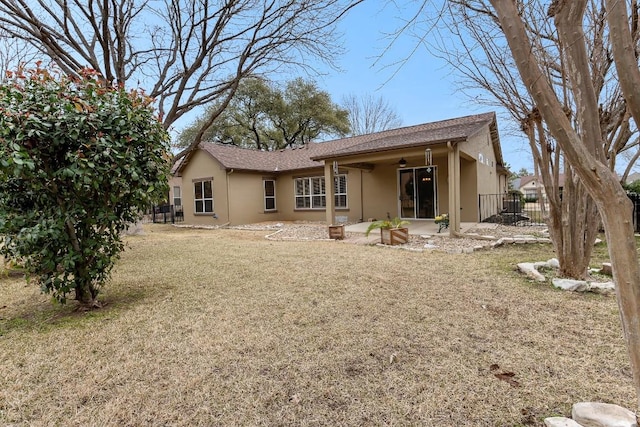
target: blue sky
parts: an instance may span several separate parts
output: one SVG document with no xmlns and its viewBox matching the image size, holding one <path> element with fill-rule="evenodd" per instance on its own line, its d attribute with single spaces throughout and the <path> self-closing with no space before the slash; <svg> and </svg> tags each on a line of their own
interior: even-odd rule
<svg viewBox="0 0 640 427">
<path fill-rule="evenodd" d="M 344 95 L 352 93 L 356 95 L 371 94 L 381 96 L 393 106 L 407 126 L 495 110 L 490 107 L 472 102 L 463 94 L 456 91 L 454 72 L 441 60 L 430 55 L 424 47 L 420 47 L 401 68 L 389 65 L 408 57 L 416 42 L 408 36 L 400 38 L 384 56 L 374 64 L 389 42 L 384 35 L 396 29 L 400 24 L 396 7 L 385 2 L 366 1 L 352 10 L 341 24 L 346 52 L 339 62 L 342 73 L 326 69 L 327 74 L 317 79 L 320 88 L 329 92 L 336 103 L 340 103 Z M 507 132 L 507 122 L 496 109 L 504 159 L 515 172 L 524 167 L 532 171 L 533 165 L 526 141 Z"/>
</svg>

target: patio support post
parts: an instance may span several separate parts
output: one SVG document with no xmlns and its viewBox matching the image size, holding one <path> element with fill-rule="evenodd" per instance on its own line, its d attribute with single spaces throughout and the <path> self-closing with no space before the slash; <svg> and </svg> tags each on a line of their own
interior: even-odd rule
<svg viewBox="0 0 640 427">
<path fill-rule="evenodd" d="M 326 160 L 325 161 L 324 171 L 325 181 L 325 187 L 326 219 L 327 225 L 333 225 L 335 218 L 334 193 L 334 173 L 332 169 L 332 163 Z"/>
<path fill-rule="evenodd" d="M 448 153 L 448 179 L 449 201 L 449 233 L 452 237 L 460 235 L 460 162 L 459 149 L 458 144 L 454 145 L 447 141 Z"/>
</svg>

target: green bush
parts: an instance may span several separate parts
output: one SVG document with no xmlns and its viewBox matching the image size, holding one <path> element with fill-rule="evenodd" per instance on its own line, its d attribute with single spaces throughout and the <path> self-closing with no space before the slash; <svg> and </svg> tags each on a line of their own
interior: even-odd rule
<svg viewBox="0 0 640 427">
<path fill-rule="evenodd" d="M 74 291 L 76 299 L 84 304 L 94 304 L 101 285 L 107 280 L 112 267 L 123 248 L 120 234 L 127 224 L 138 219 L 140 211 L 167 193 L 168 156 L 169 137 L 157 117 L 149 99 L 139 92 L 108 86 L 92 70 L 83 70 L 77 79 L 39 68 L 10 74 L 0 89 L 0 253 L 8 259 L 20 259 L 27 275 L 61 302 L 65 302 L 69 292 Z"/>
</svg>

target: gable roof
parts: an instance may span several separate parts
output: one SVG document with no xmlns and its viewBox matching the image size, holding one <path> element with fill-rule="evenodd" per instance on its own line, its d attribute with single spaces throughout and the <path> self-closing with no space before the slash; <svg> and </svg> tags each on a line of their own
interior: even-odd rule
<svg viewBox="0 0 640 427">
<path fill-rule="evenodd" d="M 475 134 L 487 125 L 495 124 L 495 113 L 480 114 L 396 129 L 365 135 L 353 137 L 356 143 L 342 149 L 334 150 L 323 155 L 315 156 L 313 160 L 318 160 L 359 154 L 363 154 L 429 145 L 434 145 L 439 143 L 464 141 Z M 501 164 L 501 151 L 499 157 Z"/>
<path fill-rule="evenodd" d="M 325 159 L 414 147 L 449 142 L 459 142 L 465 140 L 479 131 L 485 126 L 490 126 L 494 149 L 499 166 L 503 163 L 501 150 L 498 138 L 495 114 L 492 112 L 406 127 L 318 143 L 309 143 L 297 148 L 289 148 L 277 151 L 263 151 L 222 144 L 207 142 L 200 143 L 199 148 L 211 155 L 226 169 L 246 170 L 260 172 L 275 172 L 310 169 L 322 167 Z M 174 171 L 178 174 L 189 161 L 186 157 Z"/>
<path fill-rule="evenodd" d="M 535 186 L 542 186 L 542 177 L 535 175 L 529 175 L 527 176 L 520 177 L 519 185 L 517 187 L 514 183 L 514 188 L 521 189 L 530 183 L 535 180 L 540 182 Z M 563 173 L 559 173 L 558 178 L 558 183 L 559 187 L 564 187 L 565 176 Z"/>
</svg>

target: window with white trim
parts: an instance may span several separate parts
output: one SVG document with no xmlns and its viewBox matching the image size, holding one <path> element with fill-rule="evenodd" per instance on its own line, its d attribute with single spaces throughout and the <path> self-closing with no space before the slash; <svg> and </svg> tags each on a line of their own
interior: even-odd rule
<svg viewBox="0 0 640 427">
<path fill-rule="evenodd" d="M 275 180 L 263 179 L 264 197 L 264 211 L 275 211 L 276 209 L 275 184 Z"/>
<path fill-rule="evenodd" d="M 338 175 L 334 177 L 334 204 L 335 208 L 347 208 L 347 182 L 346 175 Z"/>
<path fill-rule="evenodd" d="M 181 197 L 181 187 L 179 186 L 174 186 L 173 189 L 173 205 L 176 206 L 182 206 Z"/>
<path fill-rule="evenodd" d="M 326 190 L 324 177 L 310 177 L 306 178 L 295 178 L 295 209 L 324 209 L 326 206 Z M 334 202 L 336 208 L 347 208 L 347 196 L 346 175 L 338 175 L 334 177 Z"/>
<path fill-rule="evenodd" d="M 203 180 L 201 181 L 194 182 L 194 195 L 195 213 L 213 213 L 213 191 L 212 180 Z"/>
</svg>

